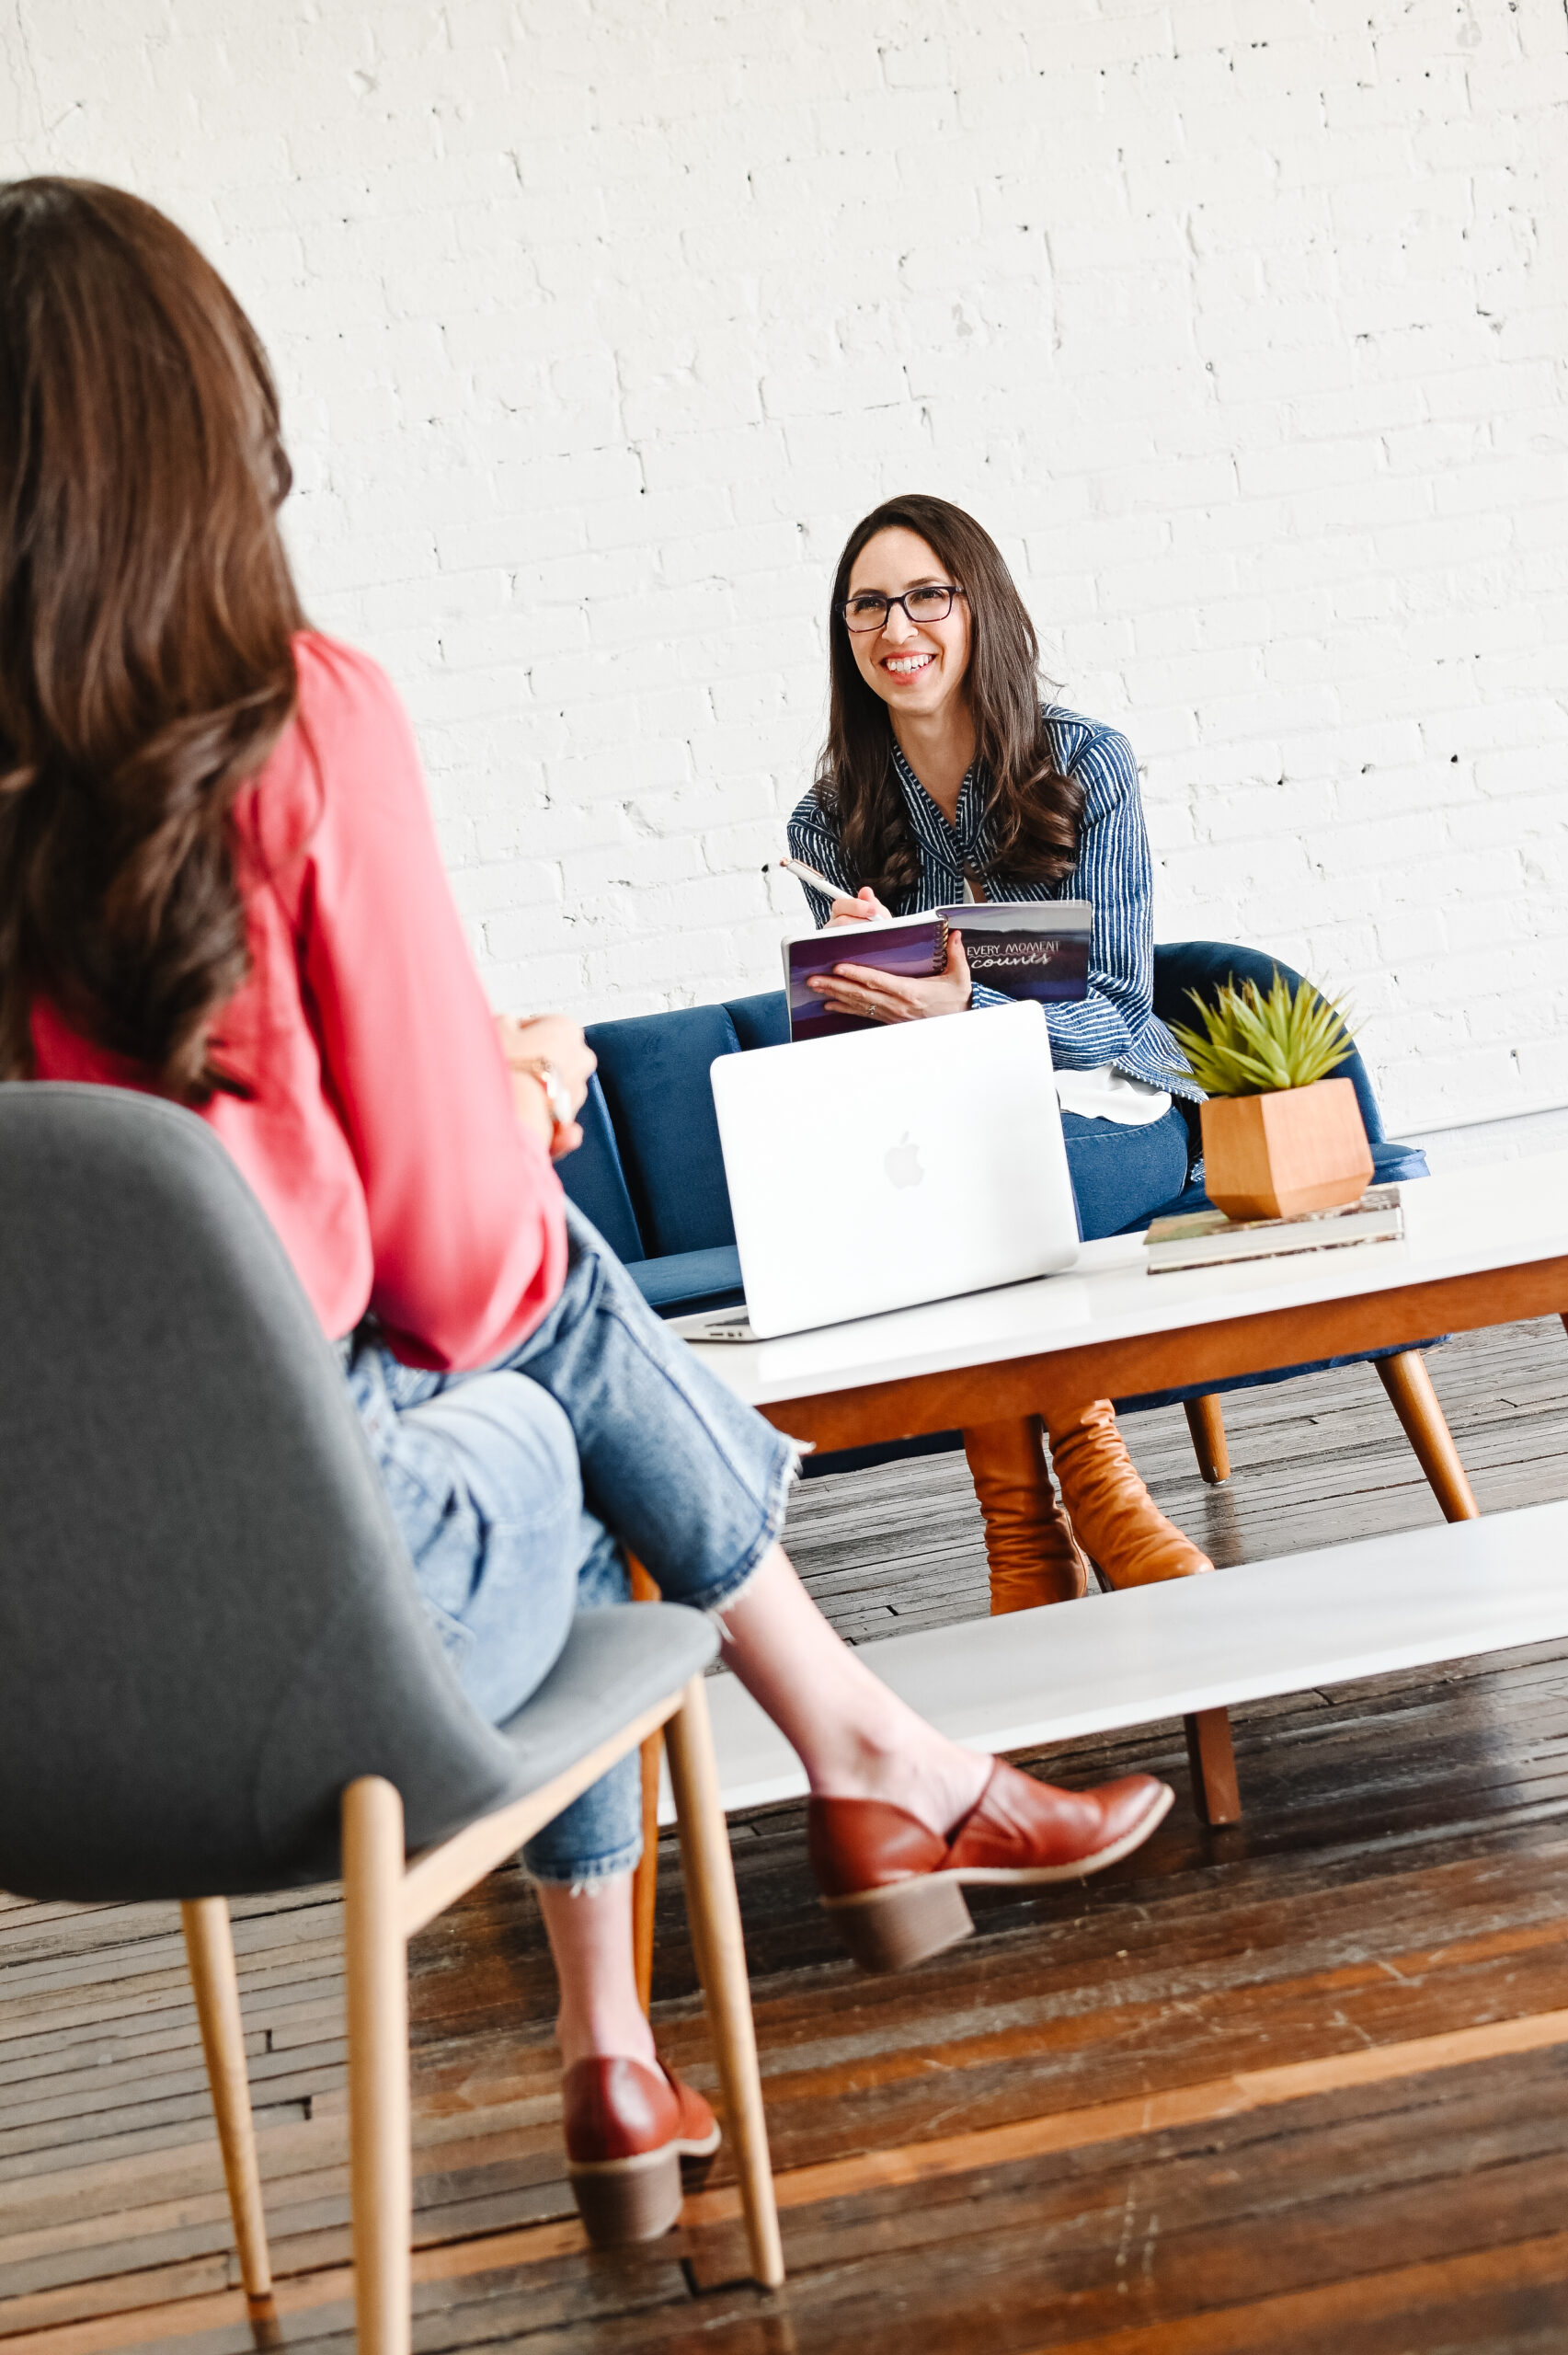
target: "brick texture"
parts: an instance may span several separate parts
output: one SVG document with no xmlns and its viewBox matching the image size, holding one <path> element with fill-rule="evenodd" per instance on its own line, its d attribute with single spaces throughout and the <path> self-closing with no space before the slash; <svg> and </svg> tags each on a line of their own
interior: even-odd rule
<svg viewBox="0 0 1568 2355">
<path fill-rule="evenodd" d="M 761 871 L 809 771 L 824 713 L 824 593 L 844 530 L 879 495 L 924 487 L 971 506 L 1013 561 L 1065 701 L 1125 726 L 1143 760 L 1163 938 L 1209 934 L 1265 945 L 1354 996 L 1391 1121 L 1409 1129 L 1568 1102 L 1568 16 L 1549 0 L 0 0 L 0 168 L 95 173 L 145 191 L 195 233 L 249 305 L 280 366 L 299 482 L 289 527 L 313 614 L 386 662 L 419 725 L 447 860 L 496 1003 L 607 1016 L 771 984 L 796 887 Z"/>
</svg>

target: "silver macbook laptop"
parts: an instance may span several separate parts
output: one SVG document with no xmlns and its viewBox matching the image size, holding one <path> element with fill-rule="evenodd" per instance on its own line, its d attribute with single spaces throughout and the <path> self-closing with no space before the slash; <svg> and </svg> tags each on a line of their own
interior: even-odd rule
<svg viewBox="0 0 1568 2355">
<path fill-rule="evenodd" d="M 1071 1264 L 1080 1244 L 1044 1015 L 1035 1002 L 719 1057 L 711 1074 L 748 1308 L 729 1329 L 765 1338 L 1043 1275 Z"/>
</svg>

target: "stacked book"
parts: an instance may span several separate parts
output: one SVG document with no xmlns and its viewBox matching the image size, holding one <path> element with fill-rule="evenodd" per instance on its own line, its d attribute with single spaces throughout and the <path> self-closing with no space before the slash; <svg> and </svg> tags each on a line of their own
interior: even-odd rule
<svg viewBox="0 0 1568 2355">
<path fill-rule="evenodd" d="M 1404 1227 L 1398 1184 L 1373 1187 L 1351 1203 L 1288 1218 L 1232 1221 L 1218 1211 L 1156 1219 L 1146 1235 L 1146 1263 L 1149 1273 L 1175 1272 L 1244 1261 L 1402 1238 Z"/>
</svg>

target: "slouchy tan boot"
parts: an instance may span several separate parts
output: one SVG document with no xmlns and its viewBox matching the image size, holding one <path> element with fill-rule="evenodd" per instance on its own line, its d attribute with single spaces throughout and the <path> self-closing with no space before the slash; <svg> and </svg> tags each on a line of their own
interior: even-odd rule
<svg viewBox="0 0 1568 2355">
<path fill-rule="evenodd" d="M 1063 1422 L 1048 1422 L 1051 1459 L 1075 1536 L 1114 1589 L 1128 1588 L 1209 1571 L 1214 1565 L 1156 1507 L 1125 1448 L 1110 1400 L 1099 1400 Z"/>
<path fill-rule="evenodd" d="M 1033 1417 L 990 1423 L 964 1430 L 965 1449 L 985 1521 L 992 1616 L 1082 1596 L 1088 1589 L 1088 1564 L 1059 1506 L 1044 1455 L 1042 1419 Z"/>
</svg>

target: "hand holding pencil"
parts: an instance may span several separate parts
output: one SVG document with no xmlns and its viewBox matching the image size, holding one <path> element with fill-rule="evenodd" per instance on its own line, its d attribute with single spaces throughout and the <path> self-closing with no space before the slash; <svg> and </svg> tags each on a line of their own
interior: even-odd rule
<svg viewBox="0 0 1568 2355">
<path fill-rule="evenodd" d="M 889 918 L 890 913 L 868 886 L 863 886 L 853 898 L 848 895 L 818 871 L 787 856 L 779 859 L 778 866 L 830 900 L 830 926 L 853 922 Z"/>
<path fill-rule="evenodd" d="M 967 1010 L 971 1001 L 972 986 L 961 933 L 950 931 L 945 969 L 932 980 L 899 978 L 876 969 L 845 962 L 829 973 L 813 975 L 805 986 L 831 1011 L 887 1024 L 919 1019 Z M 847 927 L 854 923 L 890 918 L 890 913 L 867 885 L 852 898 L 815 869 L 788 856 L 780 859 L 780 866 L 830 900 L 831 914 L 826 929 Z"/>
</svg>

